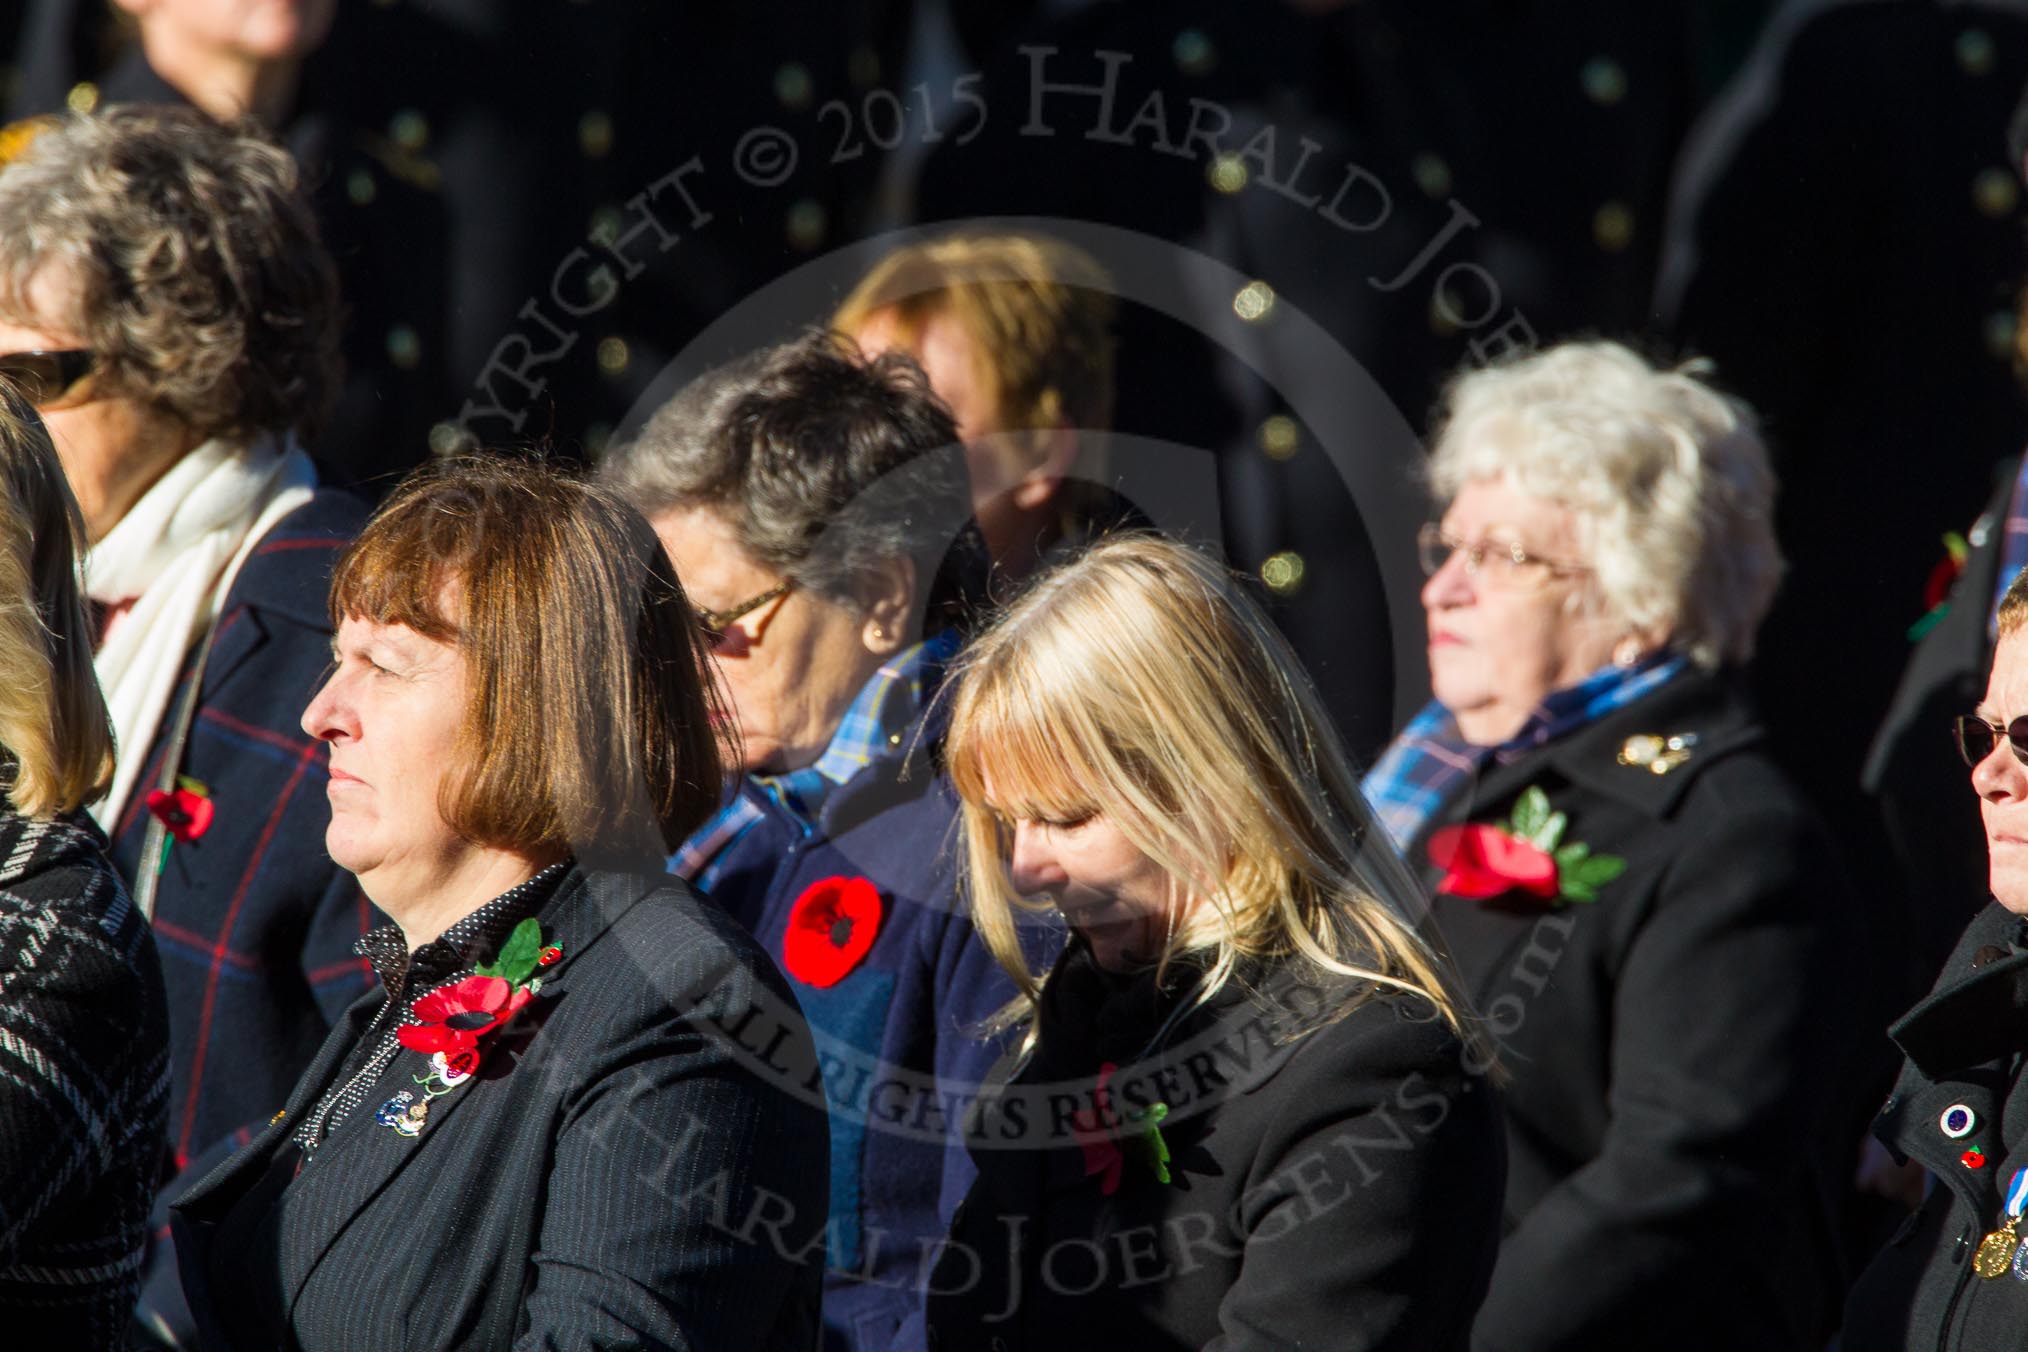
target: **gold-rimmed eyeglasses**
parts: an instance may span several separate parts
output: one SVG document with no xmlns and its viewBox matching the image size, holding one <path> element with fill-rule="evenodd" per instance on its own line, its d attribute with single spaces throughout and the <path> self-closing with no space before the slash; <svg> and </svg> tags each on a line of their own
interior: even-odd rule
<svg viewBox="0 0 2028 1352">
<path fill-rule="evenodd" d="M 1556 576 L 1578 575 L 1589 571 L 1588 567 L 1535 555 L 1517 543 L 1485 539 L 1468 542 L 1449 535 L 1433 522 L 1421 527 L 1417 536 L 1419 559 L 1425 574 L 1433 577 L 1456 554 L 1463 554 L 1466 573 L 1486 585 L 1528 585 Z"/>
<path fill-rule="evenodd" d="M 732 635 L 740 635 L 739 647 L 743 650 L 746 645 L 744 630 L 734 629 L 735 624 L 745 616 L 788 594 L 796 585 L 792 578 L 733 606 L 720 610 L 696 609 L 696 620 L 713 652 L 725 652 L 732 643 Z"/>
</svg>

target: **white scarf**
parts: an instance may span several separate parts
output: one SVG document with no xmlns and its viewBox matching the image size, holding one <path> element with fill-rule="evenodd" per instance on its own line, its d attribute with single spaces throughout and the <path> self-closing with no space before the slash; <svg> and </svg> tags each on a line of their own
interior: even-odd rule
<svg viewBox="0 0 2028 1352">
<path fill-rule="evenodd" d="M 187 654 L 216 616 L 243 559 L 275 523 L 310 499 L 317 478 L 306 454 L 290 440 L 283 448 L 265 434 L 246 449 L 214 438 L 180 459 L 89 552 L 85 568 L 88 595 L 104 605 L 134 604 L 115 624 L 94 662 L 114 726 L 118 754 L 112 792 L 92 812 L 103 828 L 112 834 L 143 772 Z"/>
</svg>

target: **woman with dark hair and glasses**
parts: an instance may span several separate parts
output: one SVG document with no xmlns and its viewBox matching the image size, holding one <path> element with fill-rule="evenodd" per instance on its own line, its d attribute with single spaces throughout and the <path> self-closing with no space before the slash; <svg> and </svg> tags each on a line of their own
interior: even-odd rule
<svg viewBox="0 0 2028 1352">
<path fill-rule="evenodd" d="M 1826 1198 L 1852 1175 L 1865 1101 L 1840 1064 L 1865 971 L 1842 960 L 1839 934 L 1866 931 L 1849 913 L 1825 831 L 1769 758 L 1741 671 L 1781 569 L 1770 517 L 1775 484 L 1748 412 L 1686 371 L 1660 371 L 1618 344 L 1571 344 L 1458 378 L 1428 467 L 1443 517 L 1422 536 L 1433 702 L 1391 745 L 1364 784 L 1378 814 L 1433 891 L 1432 919 L 1508 1068 L 1508 1231 L 1474 1341 L 1510 1352 L 1578 1346 L 1784 1348 L 1812 1345 L 1834 1315 L 1841 1278 Z"/>
<path fill-rule="evenodd" d="M 359 887 L 322 849 L 329 813 L 316 746 L 296 721 L 330 655 L 324 600 L 333 561 L 366 514 L 350 497 L 324 489 L 300 443 L 319 423 L 337 381 L 338 300 L 333 271 L 288 153 L 253 129 L 221 126 L 189 110 L 125 107 L 57 122 L 0 172 L 0 372 L 38 408 L 83 516 L 95 662 L 121 752 L 108 794 L 93 809 L 137 905 L 154 922 L 168 995 L 172 1054 L 168 1172 L 221 1155 L 274 1111 L 337 1017 L 372 981 L 352 947 L 373 918 Z M 178 1334 L 180 1296 L 166 1263 L 150 1273 L 142 1320 L 159 1334 Z"/>
<path fill-rule="evenodd" d="M 2010 583 L 1997 610 L 1998 637 L 1985 695 L 1976 711 L 1956 719 L 1956 740 L 1979 802 L 1987 840 L 1989 903 L 1967 928 L 1929 995 L 1889 1029 L 1907 1060 L 1873 1130 L 1897 1158 L 1917 1163 L 1934 1178 L 1918 1208 L 1862 1275 L 1848 1302 L 1841 1346 L 1846 1352 L 1945 1347 L 1999 1347 L 2017 1343 L 2028 1318 L 2028 1096 L 2021 1087 L 2028 1061 L 2028 789 L 2028 573 Z"/>
<path fill-rule="evenodd" d="M 737 776 L 721 809 L 685 842 L 670 863 L 748 927 L 781 963 L 816 1034 L 831 1106 L 830 1232 L 824 1315 L 830 1344 L 857 1349 L 922 1346 L 918 1270 L 974 1175 L 960 1127 L 965 1106 L 998 1052 L 980 1028 L 1017 994 L 958 901 L 951 848 L 957 803 L 939 767 L 940 729 L 930 715 L 945 668 L 960 646 L 962 617 L 940 599 L 941 584 L 984 555 L 974 530 L 964 454 L 950 413 L 905 354 L 866 358 L 849 340 L 818 332 L 702 374 L 653 417 L 638 440 L 611 451 L 601 470 L 655 525 L 713 640 L 713 664 L 731 702 Z"/>
</svg>

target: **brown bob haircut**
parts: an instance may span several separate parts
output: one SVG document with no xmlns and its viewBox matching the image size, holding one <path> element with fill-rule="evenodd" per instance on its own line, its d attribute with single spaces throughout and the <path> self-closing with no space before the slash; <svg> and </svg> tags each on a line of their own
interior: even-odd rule
<svg viewBox="0 0 2028 1352">
<path fill-rule="evenodd" d="M 460 734 L 460 768 L 447 779 L 439 809 L 447 825 L 480 844 L 533 855 L 667 855 L 716 808 L 724 788 L 706 651 L 686 597 L 649 522 L 609 490 L 533 457 L 480 453 L 435 462 L 405 479 L 340 559 L 329 607 L 334 627 L 348 618 L 401 626 L 459 647 L 471 693 Z"/>
</svg>

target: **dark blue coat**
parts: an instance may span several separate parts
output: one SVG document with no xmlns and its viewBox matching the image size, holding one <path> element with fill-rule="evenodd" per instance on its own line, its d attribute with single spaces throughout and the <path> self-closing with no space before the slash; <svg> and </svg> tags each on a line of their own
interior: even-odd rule
<svg viewBox="0 0 2028 1352">
<path fill-rule="evenodd" d="M 153 926 L 167 993 L 171 1042 L 170 1167 L 195 1178 L 279 1108 L 340 1014 L 371 986 L 370 967 L 350 949 L 363 930 L 382 922 L 350 874 L 330 860 L 324 838 L 329 815 L 324 748 L 300 729 L 299 718 L 330 663 L 329 579 L 338 555 L 365 521 L 366 507 L 349 495 L 323 490 L 275 525 L 246 558 L 225 600 L 181 772 L 206 784 L 216 809 L 210 826 L 196 841 L 172 844 L 156 897 Z M 114 865 L 132 887 L 146 834 L 145 788 L 156 783 L 168 735 L 166 716 L 136 790 L 112 831 Z M 151 1274 L 144 1308 L 161 1295 L 176 1303 L 173 1274 Z M 189 657 L 168 708 L 177 709 L 188 683 Z"/>
<path fill-rule="evenodd" d="M 826 1348 L 922 1347 L 919 1282 L 975 1172 L 959 1135 L 964 1112 L 1002 1047 L 977 1026 L 1015 998 L 1015 988 L 985 947 L 960 904 L 956 883 L 957 797 L 935 769 L 910 732 L 884 757 L 830 793 L 810 830 L 748 780 L 740 790 L 764 810 L 761 820 L 732 845 L 710 893 L 781 963 L 816 1035 L 831 1113 L 831 1239 L 825 1295 Z M 881 925 L 864 959 L 835 984 L 821 989 L 800 978 L 783 942 L 797 901 L 816 882 L 835 877 L 870 879 L 883 899 Z"/>
</svg>

